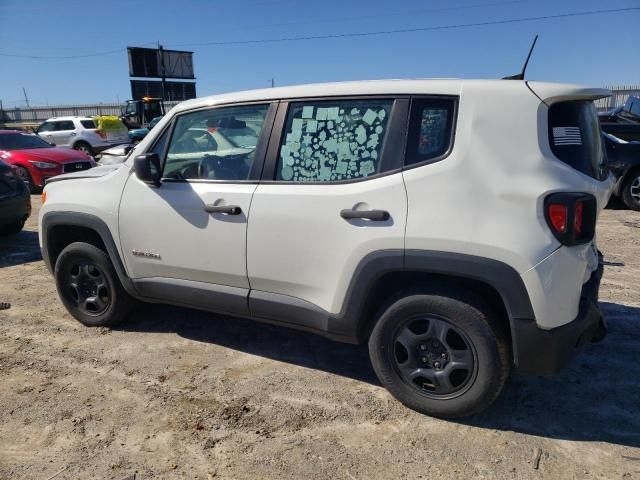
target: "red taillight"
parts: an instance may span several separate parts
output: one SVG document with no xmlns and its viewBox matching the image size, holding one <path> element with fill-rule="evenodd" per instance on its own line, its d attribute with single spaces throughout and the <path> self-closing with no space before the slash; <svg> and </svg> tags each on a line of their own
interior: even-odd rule
<svg viewBox="0 0 640 480">
<path fill-rule="evenodd" d="M 103 139 L 107 139 L 107 135 L 106 131 L 100 129 L 96 129 L 95 132 Z"/>
<path fill-rule="evenodd" d="M 569 246 L 578 245 L 590 242 L 594 238 L 597 213 L 597 202 L 593 195 L 582 193 L 560 192 L 548 195 L 544 204 L 545 217 L 551 231 L 561 244 Z"/>
<path fill-rule="evenodd" d="M 566 205 L 558 204 L 548 204 L 548 215 L 552 228 L 558 233 L 566 233 L 567 229 L 568 209 Z"/>
<path fill-rule="evenodd" d="M 578 201 L 575 203 L 574 214 L 574 230 L 577 234 L 581 234 L 583 227 L 583 219 L 584 201 Z"/>
</svg>

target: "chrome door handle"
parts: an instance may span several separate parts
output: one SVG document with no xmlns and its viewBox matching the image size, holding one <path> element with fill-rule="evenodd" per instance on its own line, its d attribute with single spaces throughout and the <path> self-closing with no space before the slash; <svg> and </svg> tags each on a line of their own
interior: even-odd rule
<svg viewBox="0 0 640 480">
<path fill-rule="evenodd" d="M 341 217 L 347 220 L 356 219 L 365 219 L 373 221 L 385 221 L 389 219 L 390 215 L 388 211 L 382 210 L 366 210 L 358 211 L 360 210 L 343 209 L 340 213 Z"/>
</svg>

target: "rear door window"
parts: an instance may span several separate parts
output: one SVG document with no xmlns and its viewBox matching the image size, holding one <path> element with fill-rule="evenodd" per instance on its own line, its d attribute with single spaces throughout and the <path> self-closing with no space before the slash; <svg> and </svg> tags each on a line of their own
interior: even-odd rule
<svg viewBox="0 0 640 480">
<path fill-rule="evenodd" d="M 429 161 L 436 161 L 445 155 L 452 146 L 455 110 L 455 100 L 451 98 L 416 98 L 412 102 L 408 139 L 407 152 L 405 164 L 411 165 Z"/>
<path fill-rule="evenodd" d="M 568 101 L 552 104 L 549 109 L 548 118 L 548 129 L 549 141 L 552 152 L 561 161 L 584 174 L 600 180 L 606 178 L 607 172 L 605 165 L 605 153 L 600 126 L 595 107 L 592 101 Z"/>
<path fill-rule="evenodd" d="M 320 182 L 353 180 L 374 175 L 381 172 L 380 158 L 390 115 L 394 99 L 368 99 L 364 100 L 342 100 L 298 102 L 290 105 L 281 142 L 275 180 L 299 182 Z"/>
</svg>

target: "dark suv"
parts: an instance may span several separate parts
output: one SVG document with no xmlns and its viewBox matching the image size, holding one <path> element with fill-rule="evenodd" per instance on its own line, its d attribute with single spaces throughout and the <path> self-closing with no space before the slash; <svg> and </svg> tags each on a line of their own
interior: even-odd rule
<svg viewBox="0 0 640 480">
<path fill-rule="evenodd" d="M 20 177 L 14 167 L 0 160 L 0 234 L 9 234 L 19 232 L 23 227 L 26 220 L 29 216 L 31 212 L 30 196 L 29 191 L 25 183 Z"/>
</svg>

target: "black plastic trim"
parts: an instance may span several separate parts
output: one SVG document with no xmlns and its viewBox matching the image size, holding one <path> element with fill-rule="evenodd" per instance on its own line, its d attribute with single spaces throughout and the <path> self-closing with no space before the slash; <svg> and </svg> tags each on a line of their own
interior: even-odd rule
<svg viewBox="0 0 640 480">
<path fill-rule="evenodd" d="M 411 271 L 417 271 L 437 274 L 450 275 L 484 282 L 492 287 L 498 292 L 502 299 L 510 319 L 535 319 L 534 312 L 524 283 L 519 273 L 510 266 L 502 262 L 488 258 L 458 253 L 408 249 L 405 253 L 405 269 Z"/>
<path fill-rule="evenodd" d="M 139 298 L 146 301 L 158 303 L 165 303 L 214 312 L 245 316 L 249 315 L 248 299 L 249 290 L 246 288 L 227 286 L 180 279 L 150 277 L 133 280 L 136 289 L 139 294 Z"/>
<path fill-rule="evenodd" d="M 598 297 L 599 287 L 603 272 L 603 265 L 601 261 L 599 266 L 592 274 L 588 282 L 583 285 L 577 317 L 571 323 L 549 330 L 541 330 L 534 320 L 521 320 L 512 324 L 513 355 L 515 364 L 521 372 L 539 375 L 552 375 L 558 372 L 572 357 L 579 348 L 591 341 L 601 340 L 606 333 L 606 324 L 598 304 Z"/>
<path fill-rule="evenodd" d="M 54 267 L 49 252 L 49 243 L 51 240 L 49 236 L 49 231 L 52 227 L 59 226 L 74 226 L 87 228 L 96 232 L 100 237 L 114 266 L 117 274 L 125 290 L 132 296 L 137 297 L 138 295 L 132 282 L 127 273 L 111 233 L 105 222 L 96 216 L 84 213 L 74 212 L 48 212 L 43 216 L 41 224 L 42 246 L 42 257 L 49 271 L 53 274 Z"/>
</svg>

